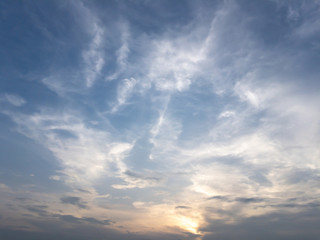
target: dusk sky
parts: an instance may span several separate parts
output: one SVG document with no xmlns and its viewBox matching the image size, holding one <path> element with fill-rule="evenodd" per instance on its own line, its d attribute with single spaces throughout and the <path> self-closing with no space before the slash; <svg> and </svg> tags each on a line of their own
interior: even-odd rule
<svg viewBox="0 0 320 240">
<path fill-rule="evenodd" d="M 315 240 L 320 238 L 320 1 L 270 0 L 218 0 L 214 1 L 178 0 L 105 0 L 60 0 L 32 1 L 0 0 L 0 239 L 49 240 L 251 240 Z"/>
</svg>

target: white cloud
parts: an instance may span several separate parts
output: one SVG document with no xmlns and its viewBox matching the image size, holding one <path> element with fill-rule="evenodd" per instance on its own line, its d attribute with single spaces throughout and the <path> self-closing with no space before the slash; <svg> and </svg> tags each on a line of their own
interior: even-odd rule
<svg viewBox="0 0 320 240">
<path fill-rule="evenodd" d="M 125 79 L 119 84 L 117 92 L 117 103 L 115 104 L 114 105 L 111 111 L 113 113 L 114 113 L 123 105 L 127 103 L 127 99 L 129 98 L 133 91 L 137 83 L 137 81 L 135 78 L 131 78 L 129 79 Z"/>
<path fill-rule="evenodd" d="M 233 111 L 225 111 L 221 113 L 218 117 L 219 118 L 227 118 L 234 117 L 235 116 L 235 112 Z"/>
<path fill-rule="evenodd" d="M 87 36 L 83 39 L 89 38 L 86 46 L 82 48 L 81 55 L 83 61 L 78 71 L 77 69 L 66 66 L 65 70 L 59 69 L 55 69 L 40 81 L 48 87 L 48 88 L 55 92 L 60 96 L 67 97 L 69 92 L 84 93 L 86 89 L 91 87 L 100 76 L 105 64 L 105 59 L 104 46 L 105 30 L 95 12 L 88 7 L 81 1 L 76 2 L 70 2 L 72 7 L 71 10 L 76 19 L 76 23 L 82 28 Z"/>
<path fill-rule="evenodd" d="M 25 104 L 26 104 L 26 100 L 19 96 L 11 94 L 4 94 L 0 99 L 0 101 L 6 101 L 13 105 L 17 107 L 19 107 Z"/>
<path fill-rule="evenodd" d="M 84 63 L 84 70 L 83 72 L 85 80 L 86 87 L 91 87 L 100 75 L 103 67 L 105 63 L 103 46 L 104 38 L 105 31 L 101 24 L 99 19 L 93 10 L 86 6 L 86 2 L 78 1 L 77 3 L 73 2 L 71 3 L 73 8 L 74 12 L 78 18 L 79 23 L 83 26 L 85 31 L 90 35 L 91 39 L 90 43 L 88 44 L 87 48 L 82 51 L 82 56 Z"/>
<path fill-rule="evenodd" d="M 12 191 L 10 187 L 5 184 L 1 183 L 0 184 L 0 190 L 3 194 L 3 192 L 7 193 L 11 193 Z"/>
<path fill-rule="evenodd" d="M 56 75 L 47 76 L 40 81 L 45 85 L 51 90 L 57 94 L 61 97 L 67 97 L 70 92 L 74 93 L 76 92 L 80 92 L 81 90 L 81 85 L 74 79 L 80 76 L 68 76 L 57 73 Z M 69 82 L 66 82 L 66 78 L 68 78 Z"/>
<path fill-rule="evenodd" d="M 87 50 L 84 50 L 82 54 L 85 64 L 86 64 L 85 69 L 85 75 L 86 83 L 87 87 L 91 87 L 94 83 L 94 82 L 99 75 L 104 65 L 104 56 L 102 47 L 104 31 L 98 24 L 95 20 L 92 24 L 91 34 L 93 35 L 92 40 Z"/>
<path fill-rule="evenodd" d="M 66 180 L 69 184 L 79 186 L 90 186 L 94 180 L 98 179 L 110 170 L 109 164 L 114 164 L 119 168 L 115 171 L 124 171 L 125 165 L 122 161 L 126 155 L 133 147 L 132 143 L 121 142 L 114 140 L 108 132 L 96 130 L 85 125 L 79 117 L 65 113 L 66 114 L 58 115 L 48 112 L 43 112 L 38 114 L 30 115 L 9 114 L 13 120 L 17 123 L 19 132 L 41 143 L 55 154 L 64 169 L 62 173 L 67 176 Z M 55 129 L 71 132 L 74 137 L 66 138 L 56 134 Z M 52 176 L 51 179 L 58 180 L 56 176 Z"/>
<path fill-rule="evenodd" d="M 130 32 L 129 32 L 127 24 L 122 24 L 123 28 L 122 26 L 121 43 L 122 43 L 121 47 L 117 50 L 116 54 L 117 56 L 117 61 L 120 66 L 121 70 L 122 69 L 127 66 L 127 61 L 128 55 L 130 52 L 128 41 L 128 40 L 130 36 Z"/>
<path fill-rule="evenodd" d="M 61 179 L 61 177 L 57 175 L 51 175 L 53 176 L 49 176 L 49 179 L 56 181 L 60 181 Z"/>
<path fill-rule="evenodd" d="M 164 102 L 164 106 L 162 110 L 159 111 L 159 117 L 155 122 L 150 129 L 150 137 L 149 141 L 153 146 L 150 153 L 149 158 L 153 161 L 160 162 L 164 165 L 171 162 L 176 154 L 177 148 L 176 144 L 180 141 L 178 141 L 179 136 L 182 131 L 182 124 L 177 120 L 172 117 L 167 111 L 168 105 L 170 101 L 170 97 L 166 97 L 168 98 Z"/>
<path fill-rule="evenodd" d="M 175 41 L 171 39 L 172 40 L 161 40 L 154 43 L 155 50 L 149 57 L 151 61 L 149 68 L 148 78 L 155 84 L 156 90 L 172 92 L 177 91 L 183 91 L 188 90 L 199 68 L 198 65 L 201 60 L 203 60 L 203 56 L 199 52 L 200 46 L 188 46 L 181 38 Z"/>
<path fill-rule="evenodd" d="M 307 38 L 312 36 L 316 34 L 320 31 L 318 27 L 320 23 L 320 18 L 316 17 L 317 18 L 311 18 L 306 21 L 298 28 L 294 31 L 294 35 L 303 38 Z"/>
<path fill-rule="evenodd" d="M 161 104 L 164 105 L 161 107 L 163 108 L 159 110 L 159 117 L 156 122 L 152 127 L 150 130 L 151 137 L 151 141 L 152 143 L 152 139 L 158 135 L 161 127 L 162 127 L 168 106 L 168 105 L 170 102 L 170 94 L 169 96 L 165 96 L 165 97 L 160 99 Z"/>
<path fill-rule="evenodd" d="M 126 183 L 124 184 L 116 184 L 112 185 L 113 188 L 117 189 L 121 189 L 140 188 L 146 188 L 151 187 L 158 186 L 160 182 L 160 175 L 158 178 L 155 174 L 155 172 L 138 173 L 127 170 L 126 171 L 121 173 L 120 175 L 121 179 Z"/>
<path fill-rule="evenodd" d="M 119 22 L 121 23 L 118 23 L 121 33 L 121 37 L 120 39 L 121 45 L 117 50 L 115 54 L 116 54 L 117 69 L 116 70 L 113 74 L 107 77 L 106 80 L 114 80 L 118 78 L 120 74 L 126 71 L 127 70 L 128 62 L 128 58 L 130 51 L 129 43 L 130 37 L 130 32 L 128 24 L 124 22 Z"/>
<path fill-rule="evenodd" d="M 297 21 L 300 15 L 298 9 L 293 8 L 295 7 L 289 6 L 287 16 L 288 20 L 293 21 Z"/>
</svg>

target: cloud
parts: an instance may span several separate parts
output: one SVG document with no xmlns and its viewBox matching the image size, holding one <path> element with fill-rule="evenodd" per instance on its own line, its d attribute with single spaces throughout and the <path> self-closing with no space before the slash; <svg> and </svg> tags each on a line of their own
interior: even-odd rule
<svg viewBox="0 0 320 240">
<path fill-rule="evenodd" d="M 85 78 L 87 87 L 91 87 L 94 83 L 94 82 L 99 75 L 104 65 L 104 60 L 101 47 L 102 43 L 102 40 L 103 32 L 102 28 L 97 25 L 97 23 L 93 23 L 93 37 L 92 41 L 89 46 L 88 50 L 83 51 L 82 55 L 85 63 Z"/>
<path fill-rule="evenodd" d="M 62 172 L 66 177 L 62 178 L 70 185 L 78 185 L 79 187 L 90 186 L 93 180 L 100 178 L 103 174 L 112 168 L 108 168 L 113 164 L 116 166 L 115 173 L 126 169 L 125 163 L 121 160 L 125 157 L 126 153 L 130 151 L 133 146 L 131 143 L 119 142 L 112 140 L 108 132 L 95 130 L 94 128 L 87 127 L 83 121 L 78 116 L 67 113 L 61 115 L 57 115 L 53 112 L 44 112 L 39 114 L 29 115 L 23 115 L 8 113 L 17 124 L 19 132 L 39 142 L 52 151 L 59 160 L 64 170 Z M 56 134 L 57 128 L 60 133 L 64 132 L 72 133 L 72 137 L 62 137 Z"/>
<path fill-rule="evenodd" d="M 127 170 L 122 174 L 121 175 L 121 179 L 127 183 L 125 184 L 115 184 L 111 186 L 116 189 L 121 189 L 140 188 L 145 188 L 157 186 L 160 182 L 162 176 L 156 176 L 160 174 L 158 174 L 154 172 L 147 173 L 143 173 L 143 174 L 130 171 L 131 170 Z"/>
<path fill-rule="evenodd" d="M 319 220 L 317 215 L 319 211 L 314 208 L 298 213 L 288 213 L 281 212 L 269 214 L 262 216 L 242 219 L 232 224 L 226 224 L 218 220 L 216 221 L 213 220 L 207 227 L 202 230 L 209 233 L 203 237 L 204 240 L 211 239 L 234 239 L 235 237 L 240 240 L 249 239 L 247 240 L 260 239 L 264 240 L 271 239 L 295 239 L 306 238 L 312 239 L 316 238 L 318 232 L 316 225 Z"/>
<path fill-rule="evenodd" d="M 266 202 L 269 200 L 265 198 L 255 197 L 239 197 L 235 198 L 224 196 L 213 196 L 208 198 L 207 199 L 207 200 L 211 200 L 222 201 L 231 203 L 232 202 L 245 203 L 243 204 L 258 203 Z"/>
<path fill-rule="evenodd" d="M 202 60 L 202 56 L 199 56 L 198 49 L 187 48 L 183 41 L 179 40 L 175 43 L 171 38 L 170 41 L 163 40 L 155 43 L 155 52 L 149 57 L 153 59 L 152 60 L 149 71 L 148 77 L 155 85 L 156 89 L 163 91 L 184 91 L 188 89 L 197 71 L 197 63 Z"/>
<path fill-rule="evenodd" d="M 247 204 L 251 203 L 255 203 L 264 202 L 265 200 L 266 199 L 259 198 L 249 197 L 251 198 L 247 198 L 239 197 L 241 198 L 236 198 L 235 201 Z"/>
<path fill-rule="evenodd" d="M 96 218 L 90 217 L 85 217 L 81 219 L 83 220 L 83 221 L 94 224 L 109 225 L 113 223 L 112 221 L 108 220 L 97 220 Z"/>
<path fill-rule="evenodd" d="M 145 234 L 134 232 L 118 232 L 105 228 L 101 228 L 91 226 L 88 224 L 83 224 L 78 227 L 69 228 L 63 227 L 55 222 L 50 222 L 45 224 L 41 224 L 42 227 L 48 229 L 47 231 L 27 231 L 23 229 L 15 229 L 1 228 L 0 231 L 3 240 L 16 239 L 37 240 L 46 239 L 51 240 L 58 239 L 65 240 L 70 239 L 70 237 L 82 240 L 88 239 L 89 237 L 97 239 L 104 238 L 108 235 L 108 240 L 126 239 L 131 240 L 139 240 L 144 239 L 161 240 L 165 239 L 170 240 L 182 239 L 183 240 L 192 240 L 196 238 L 192 236 L 184 236 L 180 234 L 170 233 L 153 233 Z"/>
<path fill-rule="evenodd" d="M 52 131 L 56 134 L 61 138 L 77 138 L 77 136 L 75 135 L 70 131 L 63 129 L 53 129 Z"/>
<path fill-rule="evenodd" d="M 77 37 L 67 40 L 78 59 L 64 69 L 51 68 L 52 75 L 44 72 L 41 82 L 57 94 L 46 102 L 39 98 L 29 109 L 17 108 L 27 102 L 15 95 L 5 95 L 0 99 L 17 107 L 0 111 L 11 119 L 17 132 L 40 144 L 52 152 L 61 170 L 46 177 L 52 184 L 65 183 L 68 189 L 57 189 L 55 195 L 33 191 L 36 185 L 26 186 L 23 193 L 41 201 L 38 206 L 29 204 L 25 206 L 26 220 L 42 231 L 51 220 L 59 230 L 63 225 L 78 226 L 96 225 L 104 234 L 116 228 L 121 239 L 144 239 L 162 239 L 257 239 L 269 237 L 273 239 L 298 238 L 290 233 L 300 234 L 288 225 L 291 217 L 300 217 L 293 222 L 297 226 L 319 220 L 311 214 L 318 207 L 319 165 L 319 108 L 317 59 L 315 51 L 309 49 L 317 37 L 318 9 L 314 4 L 283 3 L 270 1 L 259 4 L 233 1 L 191 3 L 181 4 L 169 2 L 160 3 L 91 3 L 87 2 L 73 3 L 68 11 L 82 27 L 71 33 L 83 31 L 82 38 Z M 163 6 L 169 6 L 162 23 L 156 23 Z M 1 192 L 19 196 L 5 185 L 0 185 Z M 312 238 L 317 230 L 314 223 L 305 236 Z M 11 222 L 19 218 L 12 209 L 5 209 L 12 215 Z M 42 225 L 35 220 L 35 215 L 45 221 Z M 118 221 L 103 220 L 105 215 Z M 272 231 L 263 229 L 263 221 Z M 6 178 L 8 172 L 0 174 Z M 164 238 L 158 232 L 167 234 Z M 25 179 L 20 175 L 14 178 Z M 120 22 L 116 16 L 122 16 Z M 16 212 L 22 209 L 16 206 Z"/>
<path fill-rule="evenodd" d="M 315 4 L 314 9 L 303 9 L 303 14 L 305 18 L 301 25 L 297 28 L 295 29 L 294 34 L 296 36 L 303 38 L 308 38 L 314 36 L 318 33 L 319 33 L 319 28 L 318 30 L 317 26 L 320 22 L 319 14 L 320 8 L 319 4 Z M 295 19 L 299 17 L 299 13 L 289 8 L 289 16 L 291 19 Z"/>
<path fill-rule="evenodd" d="M 128 23 L 124 22 L 125 21 L 121 21 L 118 23 L 118 27 L 120 30 L 120 38 L 121 46 L 115 51 L 117 67 L 115 72 L 111 75 L 106 78 L 108 81 L 117 79 L 122 74 L 127 71 L 128 63 L 128 59 L 130 51 L 129 43 L 130 39 L 130 32 Z"/>
<path fill-rule="evenodd" d="M 48 206 L 40 205 L 36 205 L 32 206 L 27 206 L 26 209 L 31 212 L 38 214 L 40 216 L 44 217 L 48 216 L 49 213 L 48 212 L 46 209 L 48 208 Z"/>
<path fill-rule="evenodd" d="M 74 38 L 72 45 L 72 49 L 77 52 L 76 56 L 72 53 L 70 57 L 71 61 L 62 66 L 56 64 L 52 64 L 50 71 L 43 72 L 41 82 L 61 97 L 68 98 L 70 99 L 70 93 L 75 94 L 86 94 L 86 89 L 92 87 L 98 78 L 102 77 L 102 72 L 105 65 L 105 49 L 104 45 L 106 37 L 105 36 L 105 29 L 95 11 L 89 7 L 85 1 L 80 1 L 76 4 L 73 2 L 68 3 L 68 15 L 71 19 L 70 23 L 75 28 L 78 33 L 74 35 L 71 31 L 63 34 L 67 35 L 73 35 Z M 55 46 L 57 52 L 63 51 L 60 48 L 68 45 L 68 40 L 60 37 L 61 46 Z M 64 27 L 60 26 L 60 30 L 63 31 Z M 67 52 L 71 49 L 64 49 Z M 78 38 L 82 38 L 81 42 Z"/>
<path fill-rule="evenodd" d="M 135 78 L 132 78 L 128 79 L 124 79 L 121 84 L 120 83 L 117 92 L 117 103 L 112 106 L 111 112 L 113 113 L 117 112 L 119 108 L 123 105 L 127 103 L 127 99 L 129 98 L 133 91 L 135 86 L 136 86 L 137 81 Z"/>
<path fill-rule="evenodd" d="M 69 204 L 74 205 L 80 208 L 87 208 L 87 207 L 83 201 L 82 201 L 80 197 L 68 196 L 60 198 L 61 202 L 65 204 Z"/>
<path fill-rule="evenodd" d="M 67 222 L 74 223 L 86 223 L 102 225 L 109 225 L 113 222 L 112 221 L 108 220 L 99 220 L 95 218 L 91 217 L 87 217 L 79 218 L 72 215 L 55 215 L 57 216 L 62 220 Z"/>
<path fill-rule="evenodd" d="M 11 193 L 12 191 L 12 189 L 10 187 L 3 183 L 0 183 L 0 191 L 2 192 Z"/>
<path fill-rule="evenodd" d="M 1 102 L 5 101 L 10 103 L 11 104 L 16 107 L 20 107 L 25 104 L 26 104 L 26 100 L 19 96 L 11 94 L 4 94 L 4 95 L 0 97 L 0 102 Z"/>
<path fill-rule="evenodd" d="M 218 200 L 229 201 L 229 198 L 224 196 L 213 196 L 206 199 L 209 200 Z"/>
<path fill-rule="evenodd" d="M 58 217 L 62 220 L 73 223 L 79 223 L 81 222 L 80 220 L 82 219 L 73 216 L 71 215 L 61 215 Z"/>
<path fill-rule="evenodd" d="M 57 181 L 61 180 L 61 177 L 57 175 L 51 175 L 53 176 L 49 176 L 49 179 Z"/>
<path fill-rule="evenodd" d="M 179 209 L 190 209 L 190 207 L 186 206 L 177 206 L 174 208 Z"/>
<path fill-rule="evenodd" d="M 130 35 L 127 24 L 122 24 L 121 27 L 122 25 L 121 44 L 122 44 L 120 48 L 116 51 L 117 59 L 118 64 L 119 64 L 121 69 L 122 69 L 127 66 L 127 61 L 128 55 L 130 51 L 128 44 L 128 40 L 130 36 Z"/>
<path fill-rule="evenodd" d="M 94 12 L 86 6 L 84 2 L 80 2 L 79 4 L 73 4 L 74 9 L 76 10 L 81 17 L 80 19 L 85 23 L 84 26 L 86 26 L 86 30 L 91 36 L 91 41 L 86 49 L 82 51 L 83 60 L 85 64 L 84 68 L 84 72 L 86 84 L 87 87 L 91 87 L 94 83 L 96 79 L 100 74 L 105 62 L 104 57 L 103 48 L 103 44 L 104 30 Z"/>
</svg>

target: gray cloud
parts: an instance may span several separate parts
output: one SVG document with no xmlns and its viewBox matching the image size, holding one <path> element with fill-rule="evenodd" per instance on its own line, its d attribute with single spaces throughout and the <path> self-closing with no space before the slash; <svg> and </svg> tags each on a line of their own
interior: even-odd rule
<svg viewBox="0 0 320 240">
<path fill-rule="evenodd" d="M 140 173 L 135 172 L 128 170 L 124 173 L 128 176 L 135 179 L 139 179 L 151 181 L 156 181 L 156 182 L 160 180 L 160 178 L 158 177 L 153 177 L 152 175 L 152 177 L 145 175 L 144 175 Z"/>
<path fill-rule="evenodd" d="M 85 217 L 79 218 L 72 215 L 66 215 L 56 214 L 51 215 L 54 217 L 58 217 L 59 219 L 67 222 L 80 224 L 81 223 L 86 223 L 102 225 L 109 225 L 113 223 L 113 221 L 109 220 L 98 220 L 97 218 L 91 217 Z"/>
<path fill-rule="evenodd" d="M 78 137 L 75 134 L 70 131 L 63 129 L 53 129 L 52 132 L 54 132 L 58 137 L 67 139 L 70 138 L 75 139 Z"/>
<path fill-rule="evenodd" d="M 48 229 L 48 231 L 37 232 L 20 230 L 12 229 L 6 229 L 0 228 L 0 232 L 1 240 L 23 239 L 26 240 L 54 240 L 58 239 L 63 240 L 68 240 L 73 239 L 80 240 L 97 239 L 118 240 L 120 239 L 133 240 L 194 240 L 198 239 L 196 235 L 188 234 L 183 235 L 173 234 L 165 234 L 161 233 L 145 234 L 144 235 L 132 232 L 122 233 L 108 229 L 89 226 L 85 226 L 77 227 L 70 229 L 59 227 L 61 226 L 55 223 L 49 222 L 42 224 L 43 227 Z"/>
<path fill-rule="evenodd" d="M 79 188 L 75 190 L 77 190 L 77 191 L 85 193 L 89 193 L 91 192 L 84 189 Z"/>
<path fill-rule="evenodd" d="M 41 205 L 35 205 L 33 206 L 26 206 L 26 209 L 31 212 L 38 214 L 40 216 L 48 216 L 48 211 L 44 209 L 47 209 L 48 207 L 49 206 Z"/>
<path fill-rule="evenodd" d="M 73 215 L 58 215 L 58 217 L 62 220 L 73 223 L 79 223 L 81 222 L 81 218 L 74 217 Z"/>
<path fill-rule="evenodd" d="M 257 240 L 255 239 L 264 240 L 298 240 L 303 239 L 312 240 L 317 239 L 320 233 L 319 227 L 320 219 L 320 213 L 318 208 L 315 207 L 309 210 L 297 213 L 280 212 L 268 214 L 263 216 L 239 219 L 232 223 L 225 223 L 222 221 L 215 221 L 209 220 L 209 226 L 201 230 L 208 232 L 203 238 L 203 240 L 232 240 L 236 239 L 241 240 Z"/>
<path fill-rule="evenodd" d="M 262 198 L 249 197 L 249 198 L 238 197 L 240 198 L 236 198 L 235 201 L 242 203 L 256 203 L 263 202 L 266 200 Z"/>
<path fill-rule="evenodd" d="M 307 203 L 289 203 L 273 204 L 267 206 L 275 207 L 280 209 L 281 208 L 291 208 L 302 209 L 302 210 L 307 208 L 311 209 L 309 208 L 316 208 L 320 206 L 320 203 L 318 202 L 311 202 Z"/>
<path fill-rule="evenodd" d="M 296 169 L 294 168 L 284 176 L 288 184 L 295 184 L 304 183 L 310 181 L 318 181 L 320 184 L 320 174 L 318 170 L 310 169 L 306 168 L 300 169 Z"/>
<path fill-rule="evenodd" d="M 111 220 L 99 220 L 95 218 L 91 217 L 84 217 L 83 219 L 82 217 L 82 221 L 83 221 L 94 224 L 109 225 L 113 223 Z"/>
<path fill-rule="evenodd" d="M 19 201 L 25 202 L 23 201 L 31 200 L 31 199 L 23 197 L 16 197 L 15 199 Z"/>
<path fill-rule="evenodd" d="M 267 199 L 255 197 L 240 197 L 234 198 L 226 196 L 213 196 L 206 199 L 209 200 L 218 200 L 228 202 L 237 202 L 246 204 L 253 203 L 258 203 L 266 201 Z"/>
<path fill-rule="evenodd" d="M 213 196 L 206 199 L 209 200 L 219 200 L 226 201 L 230 201 L 228 197 L 224 196 Z"/>
<path fill-rule="evenodd" d="M 191 209 L 191 207 L 185 206 L 177 206 L 174 208 L 179 209 Z"/>
<path fill-rule="evenodd" d="M 60 198 L 60 201 L 65 204 L 69 204 L 77 206 L 80 208 L 87 208 L 87 206 L 82 201 L 80 197 L 68 196 L 66 197 L 64 197 Z"/>
</svg>

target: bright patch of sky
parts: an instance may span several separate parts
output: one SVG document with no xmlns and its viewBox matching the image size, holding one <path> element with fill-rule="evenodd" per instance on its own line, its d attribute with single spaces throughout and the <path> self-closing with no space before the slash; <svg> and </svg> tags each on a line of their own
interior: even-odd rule
<svg viewBox="0 0 320 240">
<path fill-rule="evenodd" d="M 320 208 L 320 113 L 319 109 L 320 101 L 320 4 L 316 1 L 235 1 L 231 0 L 203 1 L 61 1 L 14 1 L 0 2 L 0 195 L 0 234 L 2 239 L 71 239 L 192 239 L 196 240 L 219 239 L 315 239 L 319 236 Z"/>
</svg>

